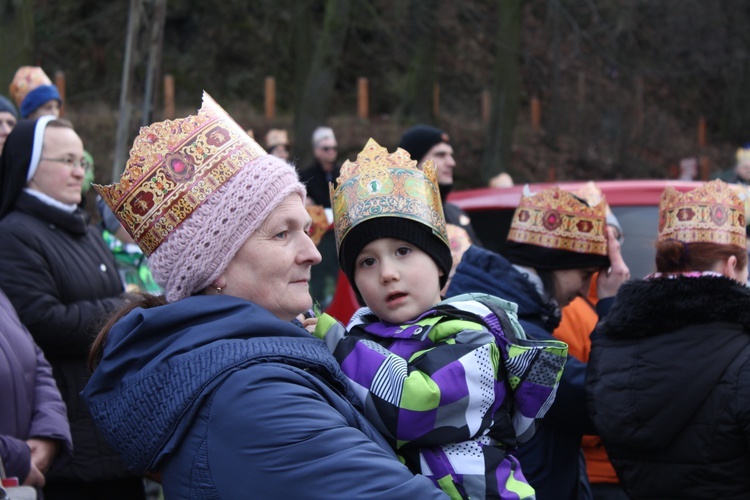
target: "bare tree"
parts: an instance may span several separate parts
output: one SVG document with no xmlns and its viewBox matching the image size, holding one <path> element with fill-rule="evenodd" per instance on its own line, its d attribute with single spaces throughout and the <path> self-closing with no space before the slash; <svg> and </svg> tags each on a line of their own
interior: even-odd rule
<svg viewBox="0 0 750 500">
<path fill-rule="evenodd" d="M 0 81 L 4 84 L 11 81 L 18 67 L 25 65 L 34 65 L 34 33 L 33 2 L 29 0 L 0 0 Z M 5 94 L 6 89 L 0 87 L 0 93 Z"/>
<path fill-rule="evenodd" d="M 296 152 L 303 160 L 309 158 L 310 148 L 310 138 L 315 127 L 324 123 L 329 116 L 338 70 L 342 63 L 342 55 L 350 20 L 351 4 L 350 0 L 326 0 L 324 18 L 322 29 L 315 36 L 314 49 L 309 60 L 309 68 L 300 72 L 305 76 L 301 80 L 301 87 L 296 104 L 294 129 L 296 140 Z M 296 11 L 297 18 L 296 24 L 313 22 L 308 11 Z M 299 64 L 307 66 L 307 60 L 298 59 Z"/>
<path fill-rule="evenodd" d="M 519 53 L 521 25 L 522 0 L 498 0 L 499 12 L 497 39 L 497 52 L 495 61 L 494 78 L 491 91 L 492 99 L 490 118 L 487 129 L 484 152 L 481 167 L 482 176 L 485 183 L 496 174 L 509 170 L 511 149 L 519 102 Z"/>
</svg>

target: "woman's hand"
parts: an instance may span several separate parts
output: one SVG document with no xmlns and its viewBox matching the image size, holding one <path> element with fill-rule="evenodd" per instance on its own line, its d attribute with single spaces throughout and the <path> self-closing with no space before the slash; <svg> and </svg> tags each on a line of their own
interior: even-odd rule
<svg viewBox="0 0 750 500">
<path fill-rule="evenodd" d="M 41 488 L 45 485 L 46 481 L 45 477 L 42 473 L 34 464 L 32 459 L 29 472 L 26 478 L 23 483 L 23 486 L 30 486 L 36 488 Z"/>
<path fill-rule="evenodd" d="M 608 254 L 610 261 L 610 268 L 600 270 L 597 280 L 597 295 L 600 300 L 606 298 L 615 296 L 620 286 L 630 278 L 630 272 L 621 255 L 621 247 L 615 236 L 615 232 L 611 227 L 607 227 Z"/>
<path fill-rule="evenodd" d="M 31 459 L 32 465 L 39 470 L 42 474 L 46 474 L 54 458 L 58 452 L 60 445 L 58 441 L 49 439 L 35 438 L 31 438 L 26 441 L 31 451 Z"/>
</svg>

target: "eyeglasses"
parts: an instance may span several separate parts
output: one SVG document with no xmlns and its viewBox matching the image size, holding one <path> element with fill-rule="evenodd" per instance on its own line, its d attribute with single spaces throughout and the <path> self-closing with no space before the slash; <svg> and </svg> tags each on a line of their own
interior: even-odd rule
<svg viewBox="0 0 750 500">
<path fill-rule="evenodd" d="M 62 163 L 70 170 L 72 170 L 78 167 L 82 168 L 86 172 L 91 169 L 91 164 L 84 158 L 78 159 L 78 160 L 68 157 L 70 158 L 41 158 L 41 160 Z"/>
</svg>

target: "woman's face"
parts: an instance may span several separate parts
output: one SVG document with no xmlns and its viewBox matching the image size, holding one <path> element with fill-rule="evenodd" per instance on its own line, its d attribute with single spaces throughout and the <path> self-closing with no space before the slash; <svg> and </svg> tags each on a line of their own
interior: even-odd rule
<svg viewBox="0 0 750 500">
<path fill-rule="evenodd" d="M 222 293 L 246 299 L 263 307 L 281 319 L 290 321 L 311 307 L 312 301 L 309 291 L 309 285 L 311 266 L 321 262 L 321 256 L 308 234 L 311 219 L 299 195 L 294 193 L 288 196 L 272 213 L 260 227 L 249 237 L 229 264 L 226 270 L 217 281 L 222 285 Z"/>
<path fill-rule="evenodd" d="M 600 269 L 596 267 L 591 267 L 587 268 L 563 270 L 557 270 L 553 271 L 554 281 L 554 297 L 561 308 L 566 307 L 578 294 L 587 295 L 589 289 L 592 276 Z"/>
<path fill-rule="evenodd" d="M 59 118 L 60 112 L 60 104 L 57 100 L 53 99 L 43 104 L 38 108 L 28 115 L 27 119 L 35 119 L 39 118 L 43 116 L 51 115 Z"/>
<path fill-rule="evenodd" d="M 6 139 L 14 127 L 17 121 L 14 115 L 8 112 L 0 112 L 0 153 L 1 153 Z"/>
<path fill-rule="evenodd" d="M 82 141 L 73 129 L 61 127 L 47 127 L 45 131 L 41 156 L 36 172 L 28 183 L 28 187 L 45 194 L 62 203 L 71 205 L 80 203 L 82 185 L 85 174 L 85 169 L 81 162 L 84 158 Z M 68 166 L 65 161 L 71 161 L 74 165 Z"/>
</svg>

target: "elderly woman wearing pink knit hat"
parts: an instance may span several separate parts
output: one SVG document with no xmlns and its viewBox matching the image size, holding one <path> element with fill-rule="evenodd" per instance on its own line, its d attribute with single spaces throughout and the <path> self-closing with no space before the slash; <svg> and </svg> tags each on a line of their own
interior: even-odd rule
<svg viewBox="0 0 750 500">
<path fill-rule="evenodd" d="M 144 296 L 110 321 L 95 342 L 91 360 L 97 367 L 83 395 L 98 426 L 132 471 L 160 475 L 166 498 L 341 498 L 345 497 L 432 498 L 442 495 L 426 477 L 412 475 L 397 459 L 383 439 L 359 413 L 357 399 L 325 345 L 302 328 L 295 318 L 312 306 L 308 286 L 311 266 L 322 260 L 308 233 L 310 218 L 304 206 L 306 192 L 292 165 L 268 154 L 206 94 L 198 115 L 144 127 L 134 143 L 125 172 L 117 184 L 96 188 L 147 256 L 154 276 L 165 292 L 165 297 Z"/>
</svg>

